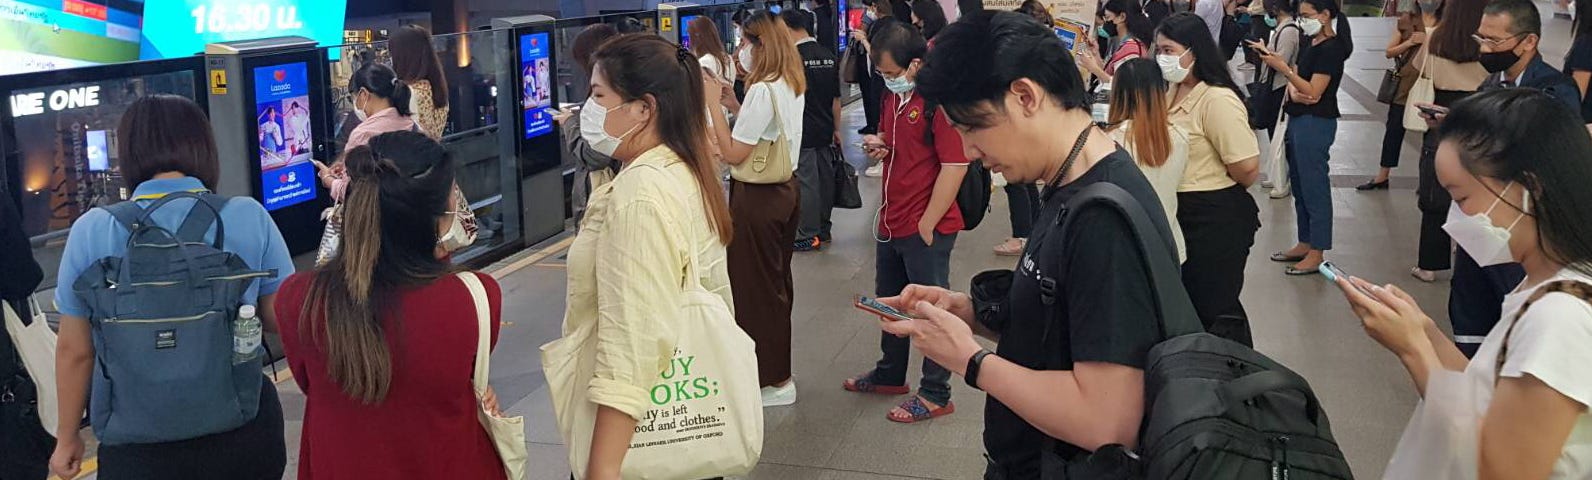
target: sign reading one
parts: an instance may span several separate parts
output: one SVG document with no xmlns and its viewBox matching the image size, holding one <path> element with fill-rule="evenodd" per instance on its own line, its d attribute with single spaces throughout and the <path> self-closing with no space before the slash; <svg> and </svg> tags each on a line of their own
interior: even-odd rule
<svg viewBox="0 0 1592 480">
<path fill-rule="evenodd" d="M 98 106 L 100 102 L 99 93 L 101 88 L 96 85 L 44 92 L 22 93 L 10 96 L 10 106 L 13 117 L 20 117 L 45 113 L 47 108 L 51 111 L 59 111 Z"/>
</svg>

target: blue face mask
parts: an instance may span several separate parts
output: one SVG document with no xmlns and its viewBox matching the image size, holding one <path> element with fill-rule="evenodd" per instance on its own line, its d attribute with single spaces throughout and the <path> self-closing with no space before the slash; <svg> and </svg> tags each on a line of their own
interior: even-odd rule
<svg viewBox="0 0 1592 480">
<path fill-rule="evenodd" d="M 1277 24 L 1277 20 L 1274 16 L 1270 15 L 1265 15 L 1264 21 L 1268 28 L 1276 28 Z"/>
<path fill-rule="evenodd" d="M 906 74 L 899 77 L 884 77 L 884 84 L 890 91 L 898 95 L 902 95 L 915 89 L 915 82 L 907 79 Z"/>
</svg>

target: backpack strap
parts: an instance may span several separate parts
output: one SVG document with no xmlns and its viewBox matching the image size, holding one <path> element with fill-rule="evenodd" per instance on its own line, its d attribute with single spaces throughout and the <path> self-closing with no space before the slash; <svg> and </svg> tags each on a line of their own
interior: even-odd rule
<svg viewBox="0 0 1592 480">
<path fill-rule="evenodd" d="M 1083 208 L 1095 204 L 1112 208 L 1128 219 L 1134 242 L 1144 260 L 1144 269 L 1150 280 L 1163 339 L 1171 338 L 1203 331 L 1192 303 L 1182 283 L 1180 270 L 1176 262 L 1176 248 L 1170 239 L 1159 236 L 1142 203 L 1121 187 L 1108 182 L 1099 182 L 1083 188 L 1078 194 L 1068 200 L 1062 232 L 1068 231 L 1067 226 Z"/>
<path fill-rule="evenodd" d="M 196 203 L 175 234 L 182 241 L 186 243 L 204 243 L 204 237 L 212 225 L 216 226 L 216 235 L 212 243 L 215 248 L 221 249 L 224 239 L 224 233 L 219 216 L 219 212 L 230 199 L 211 193 L 197 194 Z"/>
<path fill-rule="evenodd" d="M 1516 313 L 1515 317 L 1506 332 L 1496 360 L 1494 376 L 1494 384 L 1499 380 L 1506 360 L 1510 341 L 1516 326 L 1518 326 L 1527 310 L 1535 303 L 1547 295 L 1556 292 L 1569 294 L 1585 302 L 1592 303 L 1592 285 L 1577 281 L 1569 280 L 1558 280 L 1546 284 L 1538 288 L 1523 304 Z"/>
<path fill-rule="evenodd" d="M 114 219 L 131 233 L 136 230 L 143 214 L 143 208 L 138 206 L 135 201 L 130 200 L 103 207 L 102 208 L 112 215 Z"/>
</svg>

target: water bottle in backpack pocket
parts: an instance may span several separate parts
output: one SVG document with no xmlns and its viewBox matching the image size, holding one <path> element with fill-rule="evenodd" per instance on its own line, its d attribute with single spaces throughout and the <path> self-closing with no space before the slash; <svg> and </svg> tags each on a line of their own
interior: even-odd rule
<svg viewBox="0 0 1592 480">
<path fill-rule="evenodd" d="M 247 328 L 251 319 L 234 317 L 254 309 L 245 303 L 244 294 L 255 281 L 276 276 L 274 271 L 253 270 L 243 259 L 222 249 L 225 230 L 219 214 L 227 199 L 216 195 L 181 192 L 161 197 L 145 209 L 130 201 L 105 208 L 130 233 L 122 256 L 109 256 L 92 263 L 72 287 L 88 308 L 95 354 L 90 421 L 100 441 L 106 444 L 154 443 L 189 439 L 236 429 L 254 418 L 258 410 L 262 364 L 255 348 L 240 356 L 234 347 L 246 347 L 248 335 L 258 338 L 258 319 L 252 319 L 255 332 L 235 331 L 234 321 Z M 191 199 L 192 208 L 176 233 L 155 224 L 150 214 L 181 199 Z M 204 240 L 213 225 L 216 233 L 210 243 Z"/>
</svg>

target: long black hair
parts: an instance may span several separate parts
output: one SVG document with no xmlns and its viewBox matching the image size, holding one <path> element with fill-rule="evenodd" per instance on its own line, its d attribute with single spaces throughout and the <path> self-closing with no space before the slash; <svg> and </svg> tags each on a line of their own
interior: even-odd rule
<svg viewBox="0 0 1592 480">
<path fill-rule="evenodd" d="M 1540 247 L 1549 259 L 1585 275 L 1592 275 L 1592 208 L 1592 190 L 1584 187 L 1592 177 L 1592 140 L 1579 115 L 1552 97 L 1535 89 L 1497 89 L 1476 94 L 1454 104 L 1439 132 L 1440 142 L 1453 142 L 1463 166 L 1473 174 L 1521 184 L 1530 194 L 1530 206 L 1511 205 L 1535 218 Z"/>
<path fill-rule="evenodd" d="M 376 63 L 367 63 L 359 69 L 350 77 L 348 89 L 349 94 L 356 94 L 359 90 L 363 89 L 378 97 L 389 100 L 400 115 L 406 117 L 411 115 L 410 105 L 411 95 L 409 87 L 399 79 L 394 71 L 387 66 Z"/>
<path fill-rule="evenodd" d="M 1246 94 L 1233 79 L 1227 65 L 1226 57 L 1221 54 L 1204 20 L 1192 13 L 1186 12 L 1169 16 L 1157 30 L 1158 34 L 1186 48 L 1195 57 L 1191 73 L 1197 79 L 1211 86 L 1226 88 L 1234 92 L 1241 99 L 1245 98 Z"/>
<path fill-rule="evenodd" d="M 1150 49 L 1150 45 L 1154 40 L 1155 27 L 1144 13 L 1140 4 L 1139 0 L 1108 0 L 1102 9 L 1125 17 L 1127 34 L 1143 43 L 1146 50 Z"/>
<path fill-rule="evenodd" d="M 1479 44 L 1471 37 L 1478 29 L 1485 7 L 1489 0 L 1444 0 L 1444 5 L 1437 28 L 1428 40 L 1428 48 L 1431 54 L 1459 63 L 1473 62 L 1479 59 Z"/>
<path fill-rule="evenodd" d="M 947 19 L 941 6 L 937 0 L 916 0 L 911 4 L 912 14 L 921 24 L 920 29 L 925 38 L 930 39 L 934 38 L 948 23 Z"/>
<path fill-rule="evenodd" d="M 1353 43 L 1349 18 L 1335 0 L 1300 0 L 1300 4 L 1309 4 L 1318 12 L 1325 12 L 1330 14 L 1334 20 L 1333 32 L 1337 41 L 1343 42 L 1344 51 L 1353 52 Z"/>
</svg>

